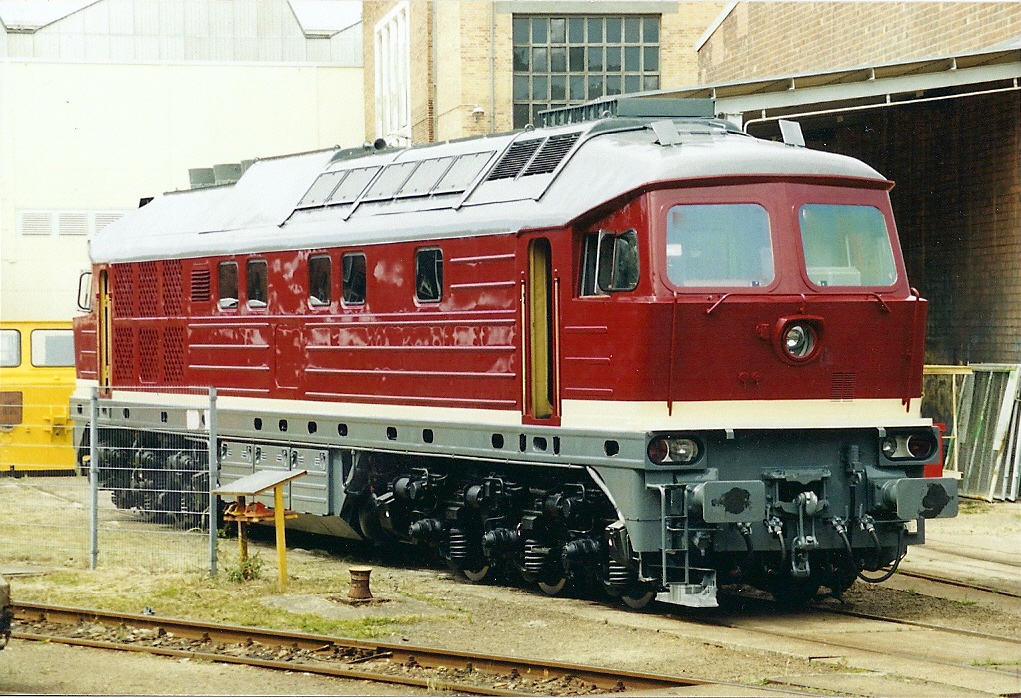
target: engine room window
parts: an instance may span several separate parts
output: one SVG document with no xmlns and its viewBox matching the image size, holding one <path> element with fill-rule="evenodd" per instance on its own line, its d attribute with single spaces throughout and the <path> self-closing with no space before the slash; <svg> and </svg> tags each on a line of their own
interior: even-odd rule
<svg viewBox="0 0 1021 698">
<path fill-rule="evenodd" d="M 236 308 L 238 305 L 238 265 L 234 262 L 221 262 L 218 268 L 218 289 L 219 307 L 224 308 Z"/>
<path fill-rule="evenodd" d="M 309 304 L 315 306 L 321 306 L 328 305 L 331 301 L 331 258 L 326 255 L 317 255 L 309 258 L 308 264 L 309 278 Z"/>
<path fill-rule="evenodd" d="M 251 308 L 266 308 L 268 299 L 268 268 L 266 260 L 249 260 L 246 266 L 247 292 L 247 305 Z"/>
<path fill-rule="evenodd" d="M 601 295 L 616 291 L 630 291 L 636 288 L 639 278 L 638 244 L 636 231 L 632 229 L 619 234 L 604 230 L 586 235 L 583 241 L 583 256 L 580 295 L 584 296 Z"/>
<path fill-rule="evenodd" d="M 11 329 L 0 330 L 0 367 L 18 367 L 21 363 L 21 335 L 20 331 Z"/>
<path fill-rule="evenodd" d="M 363 253 L 352 253 L 342 256 L 342 298 L 344 303 L 348 305 L 359 305 L 364 304 L 366 296 L 366 259 Z"/>
<path fill-rule="evenodd" d="M 682 287 L 762 287 L 771 283 L 775 275 L 768 215 L 765 209 L 757 204 L 686 204 L 671 207 L 667 215 L 666 257 L 668 278 L 674 285 Z"/>
<path fill-rule="evenodd" d="M 47 330 L 33 330 L 30 335 L 31 345 L 31 357 L 32 365 L 38 367 L 67 367 L 74 366 L 75 362 L 73 338 L 73 331 L 62 329 L 49 329 Z"/>
<path fill-rule="evenodd" d="M 896 281 L 897 275 L 889 233 L 881 210 L 871 206 L 858 205 L 806 204 L 799 210 L 799 220 L 808 276 L 811 282 L 819 286 L 890 286 Z"/>
<path fill-rule="evenodd" d="M 416 297 L 419 302 L 438 302 L 442 295 L 443 270 L 442 263 L 442 250 L 434 248 L 418 250 L 416 254 Z"/>
</svg>

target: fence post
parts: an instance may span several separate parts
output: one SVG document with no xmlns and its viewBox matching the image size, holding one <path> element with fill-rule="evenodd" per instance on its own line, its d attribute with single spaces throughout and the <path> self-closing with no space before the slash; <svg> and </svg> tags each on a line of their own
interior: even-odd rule
<svg viewBox="0 0 1021 698">
<path fill-rule="evenodd" d="M 98 473 L 99 467 L 98 430 L 98 387 L 93 387 L 91 392 L 89 430 L 90 437 L 89 444 L 90 459 L 89 464 L 90 494 L 90 569 L 94 570 L 97 566 L 99 549 L 98 542 L 98 501 L 99 479 Z"/>
<path fill-rule="evenodd" d="M 218 497 L 214 492 L 217 486 L 219 448 L 217 444 L 217 392 L 215 387 L 209 387 L 209 414 L 208 423 L 209 431 L 208 450 L 209 472 L 209 553 L 210 575 L 214 577 L 217 573 L 217 532 L 216 521 Z"/>
</svg>

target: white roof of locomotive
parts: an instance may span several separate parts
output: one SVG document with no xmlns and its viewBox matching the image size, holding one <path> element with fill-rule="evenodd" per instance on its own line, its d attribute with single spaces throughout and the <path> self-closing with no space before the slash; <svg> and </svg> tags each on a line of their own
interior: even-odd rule
<svg viewBox="0 0 1021 698">
<path fill-rule="evenodd" d="M 727 129 L 720 121 L 675 122 L 680 142 L 662 146 L 648 123 L 611 119 L 419 147 L 349 158 L 331 150 L 255 161 L 236 184 L 165 194 L 103 229 L 89 241 L 92 261 L 114 263 L 168 258 L 187 258 L 268 251 L 368 245 L 401 240 L 429 240 L 565 226 L 615 198 L 659 182 L 742 175 L 851 177 L 885 181 L 877 171 L 854 158 L 761 140 Z M 475 153 L 493 153 L 479 175 L 461 191 L 439 195 L 379 198 L 338 205 L 301 207 L 299 203 L 321 174 L 328 172 L 420 161 Z M 550 137 L 564 137 L 572 144 L 550 171 L 523 168 L 510 176 L 496 176 L 514 146 Z"/>
</svg>

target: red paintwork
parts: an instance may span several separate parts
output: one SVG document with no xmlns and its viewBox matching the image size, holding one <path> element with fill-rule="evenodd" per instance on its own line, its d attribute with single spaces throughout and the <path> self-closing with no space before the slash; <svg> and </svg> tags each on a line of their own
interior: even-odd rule
<svg viewBox="0 0 1021 698">
<path fill-rule="evenodd" d="M 114 385 L 217 386 L 222 394 L 337 401 L 523 410 L 522 301 L 529 239 L 543 235 L 551 240 L 553 275 L 558 284 L 559 399 L 658 401 L 913 398 L 920 396 L 925 324 L 925 301 L 912 302 L 886 191 L 873 184 L 729 181 L 725 186 L 685 183 L 646 192 L 586 219 L 571 229 L 464 238 L 417 244 L 404 243 L 256 255 L 269 263 L 270 293 L 268 308 L 248 308 L 244 299 L 246 254 L 221 258 L 112 265 Z M 720 290 L 673 289 L 666 280 L 662 245 L 651 241 L 665 236 L 666 210 L 679 202 L 760 202 L 769 212 L 775 241 L 776 280 L 769 288 Z M 796 209 L 804 203 L 869 203 L 883 211 L 892 234 L 899 281 L 894 288 L 881 290 L 882 299 L 867 291 L 812 290 L 802 268 Z M 602 228 L 619 231 L 635 227 L 640 237 L 641 280 L 635 292 L 578 298 L 581 234 Z M 778 319 L 810 316 L 822 327 L 819 357 L 800 366 L 780 359 L 772 334 Z M 422 247 L 441 247 L 444 261 L 444 293 L 441 303 L 419 303 L 414 300 L 415 250 Z M 349 251 L 364 251 L 367 259 L 367 300 L 363 306 L 345 307 L 340 301 L 340 256 Z M 307 257 L 325 253 L 332 255 L 332 303 L 322 308 L 308 305 Z M 222 259 L 237 260 L 242 298 L 237 309 L 218 308 L 216 269 Z M 75 322 L 80 378 L 95 378 L 95 315 Z M 202 296 L 204 273 L 209 274 L 208 297 Z"/>
</svg>

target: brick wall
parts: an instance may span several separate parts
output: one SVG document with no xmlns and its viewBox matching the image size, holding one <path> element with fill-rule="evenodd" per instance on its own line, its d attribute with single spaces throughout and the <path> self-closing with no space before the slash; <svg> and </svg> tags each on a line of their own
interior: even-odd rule
<svg viewBox="0 0 1021 698">
<path fill-rule="evenodd" d="M 930 302 L 927 359 L 930 363 L 1021 362 L 1021 174 L 1021 96 L 1018 91 L 874 111 L 853 125 L 838 128 L 828 149 L 861 158 L 897 183 L 891 195 L 911 282 Z"/>
<path fill-rule="evenodd" d="M 868 63 L 894 62 L 984 49 L 1001 42 L 1021 36 L 1021 3 L 1013 2 L 739 2 L 699 52 L 699 83 L 710 83 L 856 66 Z"/>
</svg>

